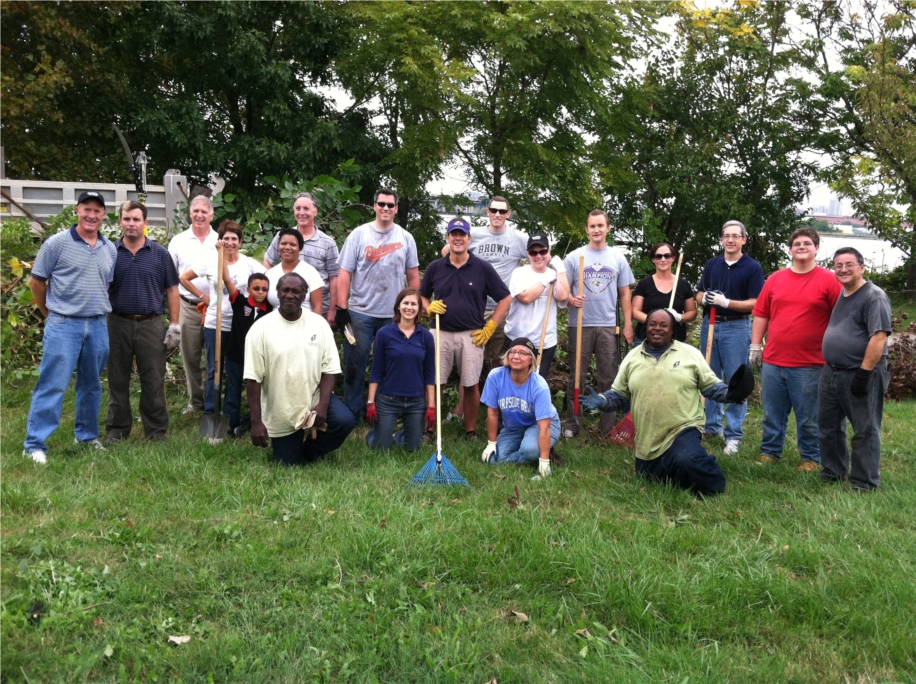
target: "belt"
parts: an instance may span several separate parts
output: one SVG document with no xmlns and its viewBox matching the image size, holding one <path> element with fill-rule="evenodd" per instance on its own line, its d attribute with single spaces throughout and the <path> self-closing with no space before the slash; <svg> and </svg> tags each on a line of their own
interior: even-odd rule
<svg viewBox="0 0 916 684">
<path fill-rule="evenodd" d="M 163 314 L 155 314 L 138 315 L 126 314 L 117 312 L 113 312 L 116 316 L 127 319 L 133 321 L 138 322 L 150 320 L 162 315 Z"/>
<path fill-rule="evenodd" d="M 829 363 L 825 365 L 827 365 L 833 369 L 835 371 L 841 371 L 856 370 L 858 367 L 851 368 L 839 367 Z"/>
<path fill-rule="evenodd" d="M 748 314 L 740 314 L 738 315 L 731 315 L 721 316 L 717 315 L 715 320 L 718 322 L 724 322 L 738 320 L 744 320 L 748 318 Z M 710 317 L 708 315 L 703 317 L 707 319 Z"/>
<path fill-rule="evenodd" d="M 200 300 L 196 301 L 190 298 L 183 295 L 180 295 L 180 299 L 196 307 L 197 304 L 200 303 Z"/>
</svg>

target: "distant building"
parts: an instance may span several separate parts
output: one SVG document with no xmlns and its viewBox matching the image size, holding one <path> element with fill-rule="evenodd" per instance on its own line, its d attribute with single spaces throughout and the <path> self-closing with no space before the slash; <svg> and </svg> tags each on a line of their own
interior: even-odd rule
<svg viewBox="0 0 916 684">
<path fill-rule="evenodd" d="M 842 203 L 839 201 L 832 198 L 829 202 L 828 213 L 827 211 L 828 216 L 834 217 L 838 217 L 842 216 Z"/>
</svg>

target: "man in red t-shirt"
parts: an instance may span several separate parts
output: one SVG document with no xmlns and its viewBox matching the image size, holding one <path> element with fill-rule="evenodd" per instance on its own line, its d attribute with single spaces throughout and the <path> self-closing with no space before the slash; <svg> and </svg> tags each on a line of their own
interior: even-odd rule
<svg viewBox="0 0 916 684">
<path fill-rule="evenodd" d="M 815 259 L 819 248 L 819 236 L 812 228 L 802 228 L 794 231 L 789 240 L 792 265 L 774 274 L 767 280 L 755 304 L 750 351 L 750 363 L 761 370 L 762 401 L 764 412 L 760 461 L 765 464 L 779 462 L 784 444 L 789 413 L 795 410 L 798 448 L 801 458 L 800 471 L 818 472 L 820 461 L 817 418 L 817 385 L 825 362 L 821 351 L 822 341 L 834 306 L 842 289 L 832 272 L 816 265 Z"/>
</svg>

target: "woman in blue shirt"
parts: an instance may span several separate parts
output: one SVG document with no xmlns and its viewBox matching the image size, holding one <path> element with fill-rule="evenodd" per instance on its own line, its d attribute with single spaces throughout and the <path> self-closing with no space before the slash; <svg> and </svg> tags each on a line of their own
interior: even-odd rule
<svg viewBox="0 0 916 684">
<path fill-rule="evenodd" d="M 405 288 L 399 292 L 395 301 L 393 322 L 379 330 L 374 341 L 366 415 L 371 428 L 366 438 L 369 446 L 388 451 L 393 439 L 397 445 L 415 451 L 421 446 L 425 425 L 435 424 L 435 372 L 436 354 L 433 336 L 426 328 L 417 324 L 421 313 L 420 294 L 415 288 Z M 403 421 L 403 429 L 393 434 L 399 416 Z"/>
<path fill-rule="evenodd" d="M 537 348 L 529 338 L 521 337 L 512 341 L 504 358 L 503 367 L 494 369 L 488 376 L 481 400 L 488 408 L 488 444 L 482 454 L 483 463 L 532 463 L 537 460 L 541 478 L 551 474 L 550 458 L 553 447 L 560 438 L 560 422 L 557 410 L 552 403 L 549 387 L 543 378 L 535 372 Z M 500 417 L 503 423 L 502 431 L 497 429 Z"/>
</svg>

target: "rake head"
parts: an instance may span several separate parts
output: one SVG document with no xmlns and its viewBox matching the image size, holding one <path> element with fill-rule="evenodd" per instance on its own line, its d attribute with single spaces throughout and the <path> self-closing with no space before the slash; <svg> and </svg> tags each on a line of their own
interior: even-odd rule
<svg viewBox="0 0 916 684">
<path fill-rule="evenodd" d="M 444 455 L 441 451 L 437 451 L 407 485 L 410 488 L 417 488 L 425 486 L 441 486 L 445 487 L 458 486 L 463 486 L 473 490 L 473 488 Z"/>
<path fill-rule="evenodd" d="M 635 438 L 636 432 L 631 413 L 629 411 L 624 417 L 612 430 L 608 432 L 607 437 L 611 443 L 620 446 L 624 446 L 630 448 L 635 448 Z"/>
</svg>

